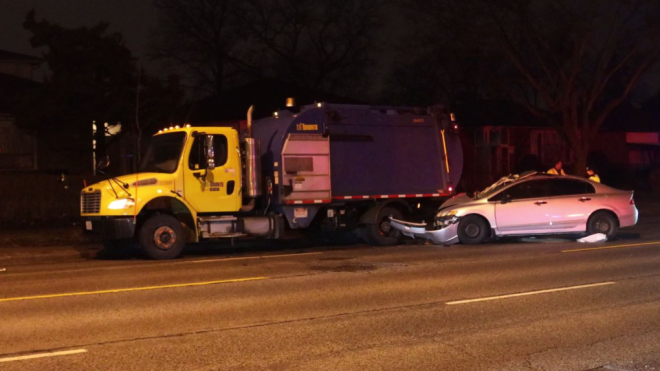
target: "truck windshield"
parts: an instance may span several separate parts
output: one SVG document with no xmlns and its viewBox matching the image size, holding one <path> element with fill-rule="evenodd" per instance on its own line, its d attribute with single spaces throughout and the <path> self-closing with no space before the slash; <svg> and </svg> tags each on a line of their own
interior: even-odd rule
<svg viewBox="0 0 660 371">
<path fill-rule="evenodd" d="M 139 168 L 139 172 L 174 173 L 177 169 L 179 161 L 185 141 L 186 135 L 184 132 L 177 132 L 173 133 L 165 134 L 154 136 L 142 160 Z"/>
</svg>

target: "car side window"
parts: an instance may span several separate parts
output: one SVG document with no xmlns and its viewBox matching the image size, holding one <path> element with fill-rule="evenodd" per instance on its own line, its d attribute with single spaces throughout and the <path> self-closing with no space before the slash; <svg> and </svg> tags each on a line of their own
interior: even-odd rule
<svg viewBox="0 0 660 371">
<path fill-rule="evenodd" d="M 550 196 L 563 196 L 570 195 L 587 194 L 591 194 L 595 193 L 595 189 L 593 185 L 583 181 L 571 179 L 553 179 L 550 188 Z"/>
<path fill-rule="evenodd" d="M 547 196 L 547 180 L 529 180 L 515 185 L 505 190 L 492 199 L 489 200 L 498 201 L 504 197 L 510 198 L 512 200 L 534 198 L 543 198 Z"/>
<path fill-rule="evenodd" d="M 199 135 L 194 138 L 189 157 L 189 168 L 192 170 L 198 170 L 206 168 L 206 158 L 204 152 L 204 141 L 206 137 L 203 135 Z M 214 135 L 213 143 L 215 158 L 214 156 L 215 166 L 218 167 L 222 166 L 227 162 L 228 156 L 228 145 L 227 138 L 223 135 Z"/>
</svg>

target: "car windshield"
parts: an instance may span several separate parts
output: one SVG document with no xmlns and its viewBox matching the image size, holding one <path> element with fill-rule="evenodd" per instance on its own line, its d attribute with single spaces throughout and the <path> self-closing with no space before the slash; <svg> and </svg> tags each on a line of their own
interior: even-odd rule
<svg viewBox="0 0 660 371">
<path fill-rule="evenodd" d="M 178 166 L 180 156 L 185 142 L 186 134 L 183 132 L 174 132 L 176 133 L 165 134 L 154 136 L 140 164 L 139 171 L 143 172 L 174 173 Z"/>
<path fill-rule="evenodd" d="M 483 190 L 476 195 L 476 199 L 481 199 L 486 198 L 493 194 L 499 190 L 506 185 L 514 181 L 518 178 L 518 175 L 508 175 L 510 176 L 503 177 L 499 180 Z"/>
<path fill-rule="evenodd" d="M 501 189 L 507 185 L 520 179 L 522 179 L 537 173 L 534 171 L 529 171 L 521 174 L 511 174 L 507 176 L 501 178 L 496 182 L 491 185 L 475 195 L 475 199 L 481 199 L 486 198 L 494 194 Z"/>
</svg>

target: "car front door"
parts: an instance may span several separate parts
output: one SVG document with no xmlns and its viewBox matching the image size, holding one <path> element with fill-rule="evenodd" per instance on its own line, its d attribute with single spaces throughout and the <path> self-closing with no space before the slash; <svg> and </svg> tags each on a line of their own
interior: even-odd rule
<svg viewBox="0 0 660 371">
<path fill-rule="evenodd" d="M 599 203 L 598 198 L 600 197 L 595 192 L 594 186 L 587 182 L 576 179 L 565 179 L 559 178 L 550 180 L 549 193 L 549 207 L 551 226 L 552 232 L 567 232 L 582 231 L 586 230 L 586 224 L 589 217 L 595 207 L 594 205 Z"/>
<path fill-rule="evenodd" d="M 550 224 L 549 212 L 547 195 L 548 179 L 531 179 L 513 185 L 488 200 L 495 203 L 495 217 L 498 231 L 504 235 L 546 233 Z"/>
</svg>

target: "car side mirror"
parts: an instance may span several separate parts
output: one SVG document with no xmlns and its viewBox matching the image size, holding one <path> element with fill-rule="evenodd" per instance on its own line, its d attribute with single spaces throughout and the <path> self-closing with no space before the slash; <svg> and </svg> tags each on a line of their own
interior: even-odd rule
<svg viewBox="0 0 660 371">
<path fill-rule="evenodd" d="M 501 199 L 501 204 L 505 204 L 511 202 L 512 199 L 510 194 L 505 194 Z"/>
<path fill-rule="evenodd" d="M 204 145 L 206 161 L 206 169 L 209 170 L 214 170 L 215 168 L 215 161 L 214 163 L 215 156 L 213 143 L 214 141 L 213 135 L 207 135 L 204 141 Z"/>
</svg>

